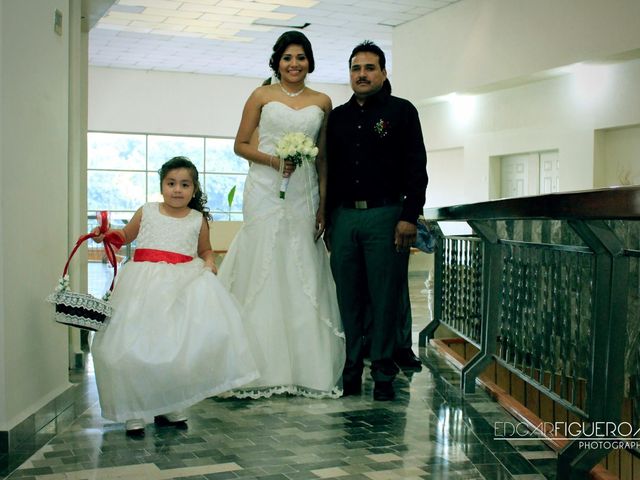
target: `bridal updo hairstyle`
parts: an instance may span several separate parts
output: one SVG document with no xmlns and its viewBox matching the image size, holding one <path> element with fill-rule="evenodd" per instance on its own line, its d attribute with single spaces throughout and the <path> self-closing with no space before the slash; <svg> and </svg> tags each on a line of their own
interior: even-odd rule
<svg viewBox="0 0 640 480">
<path fill-rule="evenodd" d="M 296 31 L 287 31 L 279 37 L 273 47 L 273 52 L 270 58 L 269 67 L 273 70 L 276 77 L 280 80 L 279 63 L 286 49 L 291 45 L 300 45 L 302 48 L 309 62 L 309 73 L 313 72 L 315 67 L 315 63 L 311 44 L 307 37 L 303 33 Z"/>
<path fill-rule="evenodd" d="M 202 213 L 207 220 L 211 220 L 211 216 L 209 212 L 209 208 L 206 206 L 207 202 L 207 197 L 203 192 L 199 181 L 197 168 L 195 166 L 186 156 L 176 156 L 164 163 L 158 171 L 160 178 L 160 188 L 162 192 L 162 183 L 167 175 L 171 170 L 183 168 L 189 170 L 194 184 L 194 195 L 188 204 L 189 208 L 196 210 Z"/>
</svg>

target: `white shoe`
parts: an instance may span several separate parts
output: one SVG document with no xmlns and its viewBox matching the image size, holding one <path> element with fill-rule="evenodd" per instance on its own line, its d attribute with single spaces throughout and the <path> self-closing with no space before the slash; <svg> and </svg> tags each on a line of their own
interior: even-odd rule
<svg viewBox="0 0 640 480">
<path fill-rule="evenodd" d="M 125 426 L 126 431 L 127 435 L 139 435 L 144 434 L 145 422 L 141 419 L 131 419 L 126 421 Z"/>
<path fill-rule="evenodd" d="M 159 415 L 154 419 L 156 423 L 166 423 L 170 424 L 181 423 L 187 422 L 188 418 L 184 411 L 179 411 L 175 412 L 170 412 L 163 415 Z"/>
</svg>

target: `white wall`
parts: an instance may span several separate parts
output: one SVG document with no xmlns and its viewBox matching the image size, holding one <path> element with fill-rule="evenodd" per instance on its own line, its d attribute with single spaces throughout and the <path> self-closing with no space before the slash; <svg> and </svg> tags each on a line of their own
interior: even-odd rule
<svg viewBox="0 0 640 480">
<path fill-rule="evenodd" d="M 5 393 L 7 390 L 7 384 L 6 373 L 9 367 L 6 361 L 6 352 L 5 343 L 2 339 L 6 338 L 5 312 L 2 306 L 5 305 L 5 291 L 4 274 L 5 270 L 4 259 L 4 255 L 0 254 L 0 361 L 0 430 L 6 430 L 7 406 L 7 397 Z M 3 164 L 4 153 L 1 146 L 4 145 L 4 131 L 3 127 L 4 121 L 2 98 L 3 98 L 4 87 L 3 74 L 4 70 L 3 66 L 4 44 L 2 31 L 5 29 L 0 28 L 0 108 L 0 140 L 0 185 L 4 185 Z M 4 223 L 2 220 L 2 211 L 0 205 L 0 252 L 5 252 L 5 243 L 4 239 L 5 233 Z M 4 26 L 4 7 L 0 1 L 0 27 Z"/>
<path fill-rule="evenodd" d="M 640 17 L 640 3 L 636 0 L 463 0 L 451 6 L 396 28 L 393 35 L 394 88 L 411 94 L 413 101 L 457 91 L 466 91 L 502 82 L 514 82 L 523 77 L 558 67 L 590 59 L 601 59 L 640 48 L 640 29 L 637 22 Z"/>
<path fill-rule="evenodd" d="M 600 186 L 623 185 L 640 185 L 640 125 L 629 127 L 603 130 L 596 133 L 597 143 L 601 141 L 601 150 L 596 156 L 596 162 L 600 175 L 596 175 L 596 184 Z"/>
<path fill-rule="evenodd" d="M 427 208 L 451 205 L 451 199 L 460 198 L 464 198 L 464 190 L 463 185 L 457 176 L 451 174 L 451 172 L 459 172 L 463 171 L 464 165 L 464 151 L 462 147 L 456 148 L 436 150 L 431 149 L 428 153 L 428 169 L 429 181 L 427 193 Z"/>
<path fill-rule="evenodd" d="M 82 3 L 75 1 L 70 2 L 69 29 L 69 94 L 68 109 L 69 113 L 68 152 L 68 204 L 69 220 L 67 228 L 69 245 L 74 244 L 80 234 L 86 232 L 87 212 L 87 94 L 88 72 L 88 31 L 83 31 Z M 78 250 L 69 268 L 70 286 L 76 291 L 86 291 L 88 280 L 87 249 L 83 247 Z M 77 358 L 84 358 L 82 351 L 80 329 L 69 328 L 69 366 L 77 366 Z M 89 28 L 85 23 L 84 30 Z"/>
<path fill-rule="evenodd" d="M 462 191 L 451 189 L 448 198 L 437 197 L 438 205 L 487 200 L 495 188 L 490 162 L 491 157 L 504 155 L 558 149 L 560 161 L 560 191 L 589 189 L 595 186 L 596 130 L 640 124 L 640 63 L 628 50 L 640 51 L 640 29 L 627 18 L 640 19 L 640 2 L 622 0 L 615 2 L 585 0 L 543 1 L 531 2 L 507 0 L 466 0 L 394 30 L 394 92 L 412 100 L 419 109 L 428 152 L 460 148 L 463 152 L 462 168 L 449 169 L 447 182 L 462 184 Z M 624 49 L 627 61 L 574 66 L 557 70 L 569 63 L 621 54 Z M 442 101 L 440 95 L 462 89 L 483 92 L 466 98 L 466 102 Z M 538 69 L 555 69 L 555 76 L 542 75 Z M 536 25 L 535 31 L 523 24 L 523 19 Z M 424 45 L 418 52 L 411 47 L 417 43 Z M 427 206 L 431 206 L 430 190 L 427 189 Z M 598 24 L 598 29 L 585 28 Z M 414 55 L 406 55 L 410 48 Z"/>
<path fill-rule="evenodd" d="M 235 137 L 244 104 L 251 92 L 261 84 L 262 79 L 165 72 L 89 67 L 89 113 L 88 128 L 92 131 L 105 131 L 139 133 L 200 135 L 205 136 Z M 311 88 L 325 92 L 331 97 L 335 105 L 346 102 L 352 93 L 349 87 L 344 85 L 310 84 Z"/>
<path fill-rule="evenodd" d="M 67 190 L 68 97 L 69 79 L 68 0 L 40 0 L 36 2 L 20 0 L 1 0 L 0 5 L 0 139 L 0 245 L 2 256 L 0 275 L 0 430 L 8 430 L 44 405 L 68 387 L 67 330 L 51 321 L 51 306 L 43 301 L 56 284 L 67 254 L 68 197 Z M 63 36 L 56 35 L 53 30 L 54 13 L 57 8 L 64 14 Z"/>
</svg>

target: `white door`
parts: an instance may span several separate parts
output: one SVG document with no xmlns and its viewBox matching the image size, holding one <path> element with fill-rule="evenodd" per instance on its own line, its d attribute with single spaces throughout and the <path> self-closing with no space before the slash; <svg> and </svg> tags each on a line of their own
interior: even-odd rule
<svg viewBox="0 0 640 480">
<path fill-rule="evenodd" d="M 550 151 L 548 152 L 542 152 L 539 154 L 540 160 L 540 194 L 550 193 L 559 191 L 559 156 L 557 151 Z"/>
<path fill-rule="evenodd" d="M 536 162 L 532 162 L 531 154 L 520 154 L 501 157 L 501 198 L 524 196 L 534 194 L 531 191 L 531 182 L 534 181 L 534 189 L 538 174 Z"/>
<path fill-rule="evenodd" d="M 546 151 L 504 156 L 500 158 L 501 174 L 501 186 L 500 197 L 504 198 L 534 195 L 559 191 L 559 158 L 558 151 Z"/>
</svg>

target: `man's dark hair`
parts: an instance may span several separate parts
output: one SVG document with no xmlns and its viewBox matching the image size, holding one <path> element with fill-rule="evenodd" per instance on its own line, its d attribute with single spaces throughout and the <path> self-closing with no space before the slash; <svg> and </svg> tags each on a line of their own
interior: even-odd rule
<svg viewBox="0 0 640 480">
<path fill-rule="evenodd" d="M 384 53 L 380 47 L 379 47 L 373 42 L 369 40 L 365 40 L 354 48 L 349 57 L 349 67 L 351 67 L 351 62 L 354 57 L 359 53 L 364 52 L 369 52 L 375 54 L 379 57 L 379 65 L 381 70 L 384 70 L 386 65 L 386 58 Z"/>
<path fill-rule="evenodd" d="M 354 48 L 349 58 L 349 68 L 351 68 L 351 62 L 354 57 L 359 53 L 363 52 L 367 52 L 372 53 L 378 56 L 380 69 L 384 70 L 386 66 L 386 58 L 384 53 L 380 47 L 373 42 L 369 40 L 365 40 Z M 387 77 L 383 83 L 382 90 L 391 95 L 392 90 L 390 82 Z"/>
</svg>

